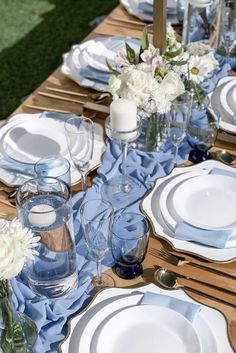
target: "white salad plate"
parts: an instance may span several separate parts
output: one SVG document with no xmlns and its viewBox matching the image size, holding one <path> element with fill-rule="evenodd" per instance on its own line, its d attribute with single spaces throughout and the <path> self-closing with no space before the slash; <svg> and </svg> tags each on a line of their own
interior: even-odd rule
<svg viewBox="0 0 236 353">
<path fill-rule="evenodd" d="M 224 114 L 228 116 L 230 120 L 231 118 L 233 123 L 234 122 L 233 120 L 236 115 L 236 102 L 235 98 L 236 94 L 235 95 L 236 89 L 236 79 L 235 79 L 226 83 L 222 89 L 220 95 L 220 101 L 221 105 L 224 110 Z"/>
<path fill-rule="evenodd" d="M 177 290 L 169 291 L 160 288 L 153 284 L 149 284 L 135 289 L 111 288 L 101 291 L 87 308 L 69 321 L 68 335 L 60 345 L 59 350 L 60 353 L 100 353 L 98 341 L 113 345 L 110 340 L 117 338 L 120 334 L 122 339 L 125 328 L 129 328 L 133 326 L 134 321 L 140 324 L 144 332 L 144 338 L 148 334 L 138 314 L 145 316 L 146 322 L 150 330 L 150 320 L 146 316 L 148 309 L 139 309 L 147 305 L 138 305 L 144 293 L 151 292 L 164 295 L 196 304 L 197 302 L 191 298 L 181 289 Z M 193 324 L 191 324 L 195 334 L 192 334 L 192 329 L 190 336 L 194 338 L 192 347 L 186 351 L 182 350 L 174 352 L 188 353 L 197 351 L 200 341 L 200 353 L 234 353 L 230 344 L 227 329 L 227 323 L 224 317 L 220 312 L 216 310 L 201 304 L 201 310 L 198 312 Z M 166 329 L 169 334 L 169 338 L 172 338 L 173 331 L 182 338 L 183 318 L 177 319 L 174 311 L 173 322 Z M 159 313 L 158 315 L 154 315 L 156 319 L 154 326 L 158 325 L 162 331 L 168 319 L 164 313 L 169 314 L 169 309 L 155 305 Z M 157 351 L 169 353 L 167 343 L 163 345 L 160 338 L 160 347 L 158 342 L 155 346 Z M 121 315 L 126 318 L 114 324 L 117 320 L 117 315 Z M 133 310 L 136 320 L 133 319 L 131 313 Z M 115 327 L 110 335 L 111 325 Z M 174 327 L 178 321 L 180 328 Z M 118 350 L 110 350 L 110 352 L 118 353 Z M 104 349 L 103 353 L 107 353 L 106 349 L 110 347 L 108 346 Z M 145 342 L 147 348 L 151 342 Z M 153 352 L 147 349 L 142 351 Z M 156 335 L 160 333 L 155 329 Z M 106 337 L 104 340 L 105 332 L 107 332 Z M 195 333 L 198 338 L 196 341 Z M 81 343 L 83 337 L 83 345 Z M 146 313 L 141 313 L 142 310 Z M 188 325 L 187 333 L 189 329 Z"/>
<path fill-rule="evenodd" d="M 160 196 L 160 209 L 163 217 L 166 223 L 171 230 L 174 231 L 178 223 L 182 220 L 177 211 L 173 206 L 173 193 L 175 192 L 176 188 L 183 184 L 185 181 L 189 179 L 203 174 L 204 175 L 209 173 L 209 171 L 207 170 L 199 170 L 190 172 L 192 171 L 186 173 L 184 172 L 178 175 L 169 181 L 163 189 Z"/>
<path fill-rule="evenodd" d="M 1 140 L 0 151 L 1 161 L 0 159 L 1 180 L 7 184 L 16 186 L 21 184 L 30 177 L 34 177 L 34 164 L 39 159 L 53 155 L 60 155 L 69 160 L 71 165 L 71 179 L 72 185 L 80 180 L 80 175 L 74 166 L 68 151 L 64 128 L 64 124 L 66 117 L 55 113 L 45 112 L 41 114 L 18 114 L 11 118 L 8 123 L 3 126 L 0 130 L 0 136 Z M 105 150 L 105 143 L 103 137 L 103 130 L 101 125 L 94 123 L 95 132 L 94 137 L 94 152 L 89 171 L 93 170 L 101 164 L 101 159 L 102 155 Z"/>
<path fill-rule="evenodd" d="M 151 22 L 153 22 L 153 14 L 151 11 L 151 6 L 153 6 L 153 1 L 137 0 L 120 0 L 120 2 L 124 7 L 128 13 L 144 21 Z M 170 23 L 174 24 L 178 23 L 177 16 L 176 18 L 177 9 L 177 5 L 175 0 L 168 0 L 167 3 L 167 18 Z M 141 2 L 145 4 L 146 10 L 140 6 Z"/>
<path fill-rule="evenodd" d="M 175 238 L 174 235 L 174 229 L 176 225 L 181 218 L 178 213 L 178 210 L 174 209 L 172 200 L 174 192 L 172 194 L 172 188 L 168 189 L 171 195 L 167 197 L 167 213 L 169 213 L 169 220 L 172 216 L 171 225 L 173 226 L 170 226 L 169 222 L 165 220 L 166 215 L 162 213 L 160 202 L 161 196 L 163 191 L 167 185 L 178 177 L 179 184 L 195 178 L 194 174 L 188 174 L 191 173 L 200 171 L 200 175 L 205 169 L 209 174 L 213 168 L 221 168 L 223 172 L 226 171 L 236 172 L 233 168 L 225 165 L 217 161 L 210 160 L 190 167 L 182 168 L 177 168 L 172 171 L 172 173 L 165 177 L 156 180 L 156 182 L 153 188 L 150 192 L 144 199 L 141 205 L 143 211 L 149 219 L 152 225 L 155 235 L 164 239 L 170 243 L 176 250 L 180 250 L 187 253 L 195 254 L 211 261 L 225 262 L 230 261 L 236 258 L 236 248 L 235 239 L 228 241 L 226 247 L 222 249 L 214 248 L 209 246 Z M 172 185 L 174 190 L 179 185 L 174 182 Z"/>
<path fill-rule="evenodd" d="M 220 113 L 220 119 L 219 126 L 221 129 L 231 133 L 236 134 L 236 125 L 233 120 L 232 116 L 229 116 L 225 110 L 224 106 L 222 104 L 221 99 L 221 93 L 224 88 L 228 83 L 232 81 L 236 82 L 236 78 L 233 76 L 227 76 L 219 80 L 213 92 L 209 93 L 208 96 L 210 100 L 211 109 L 212 109 L 214 113 L 218 116 Z M 235 92 L 234 95 L 236 94 Z"/>
<path fill-rule="evenodd" d="M 196 227 L 212 230 L 216 230 L 228 228 L 236 228 L 235 210 L 236 200 L 236 176 L 235 178 L 223 175 L 211 175 L 196 176 L 187 180 L 177 187 L 173 195 L 173 207 L 184 221 Z"/>
<path fill-rule="evenodd" d="M 80 44 L 72 46 L 71 50 L 63 55 L 63 63 L 61 69 L 63 74 L 67 76 L 80 85 L 85 87 L 89 87 L 99 91 L 107 91 L 108 87 L 108 83 L 98 79 L 99 76 L 108 78 L 110 74 L 106 63 L 107 59 L 111 65 L 119 50 L 123 48 L 126 42 L 135 50 L 138 50 L 140 45 L 140 40 L 124 36 L 99 36 Z M 91 73 L 91 77 L 87 78 L 82 75 L 85 69 Z"/>
<path fill-rule="evenodd" d="M 167 353 L 173 353 L 173 346 L 176 353 L 186 353 L 191 351 L 191 353 L 200 353 L 200 341 L 196 332 L 192 324 L 184 316 L 173 310 L 156 305 L 139 305 L 124 309 L 114 315 L 103 324 L 96 331 L 91 344 L 92 353 L 109 353 L 113 352 L 120 353 L 128 351 L 131 353 L 144 353 L 142 352 L 156 353 L 158 348 L 159 351 Z"/>
</svg>

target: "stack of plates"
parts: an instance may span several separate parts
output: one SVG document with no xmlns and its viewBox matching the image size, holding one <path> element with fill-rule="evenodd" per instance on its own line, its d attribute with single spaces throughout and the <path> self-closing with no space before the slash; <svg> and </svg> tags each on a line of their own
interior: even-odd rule
<svg viewBox="0 0 236 353">
<path fill-rule="evenodd" d="M 236 134 L 236 77 L 223 77 L 218 83 L 214 91 L 211 93 L 209 95 L 212 109 L 217 115 L 220 114 L 220 128 L 231 133 Z"/>
<path fill-rule="evenodd" d="M 108 67 L 107 60 L 112 67 L 114 64 L 114 59 L 118 52 L 120 50 L 124 47 L 126 42 L 138 53 L 140 45 L 140 40 L 122 36 L 100 36 L 79 45 L 74 45 L 69 52 L 64 54 L 63 57 L 62 73 L 69 77 L 81 86 L 93 88 L 98 91 L 107 91 L 108 87 L 108 81 L 111 74 Z"/>
<path fill-rule="evenodd" d="M 197 304 L 194 300 L 187 296 L 183 290 L 176 290 L 169 292 L 158 287 L 153 284 L 150 284 L 136 289 L 125 289 L 117 288 L 107 289 L 99 293 L 95 298 L 91 305 L 84 311 L 72 319 L 69 324 L 69 332 L 66 338 L 61 344 L 58 352 L 65 353 L 142 353 L 147 352 L 152 353 L 157 352 L 174 353 L 232 353 L 233 349 L 231 348 L 227 334 L 227 325 L 223 315 L 219 312 L 206 306 L 202 305 L 200 311 L 194 320 L 193 324 L 181 315 L 175 311 L 165 307 L 156 305 L 142 305 L 138 304 L 146 291 L 169 296 L 181 300 Z"/>
<path fill-rule="evenodd" d="M 153 0 L 120 0 L 120 3 L 124 6 L 128 13 L 135 16 L 140 19 L 144 21 L 151 22 L 153 22 Z M 167 20 L 173 24 L 178 23 L 177 16 L 177 0 L 168 0 L 167 3 Z"/>
<path fill-rule="evenodd" d="M 45 112 L 42 114 L 19 114 L 10 119 L 8 123 L 3 126 L 0 130 L 0 136 L 1 140 L 0 149 L 0 162 L 1 180 L 9 185 L 16 186 L 20 185 L 26 180 L 34 176 L 34 165 L 39 159 L 54 155 L 60 155 L 69 160 L 71 165 L 71 179 L 72 183 L 78 182 L 80 178 L 78 171 L 74 167 L 69 154 L 64 128 L 64 124 L 66 117 L 56 113 L 51 113 Z M 101 162 L 101 157 L 105 149 L 105 144 L 103 138 L 103 129 L 99 124 L 95 124 L 95 142 L 93 158 L 90 168 L 91 170 L 97 167 Z"/>
<path fill-rule="evenodd" d="M 230 230 L 236 226 L 234 207 L 236 203 L 236 171 L 232 168 L 216 161 L 207 161 L 191 167 L 176 169 L 169 175 L 161 179 L 158 179 L 150 194 L 143 200 L 142 207 L 144 211 L 150 219 L 155 231 L 156 235 L 162 237 L 170 242 L 174 248 L 184 251 L 194 253 L 210 260 L 217 261 L 228 261 L 236 258 L 236 241 L 235 237 L 230 238 L 224 249 L 215 248 L 195 242 L 191 242 L 186 240 L 181 240 L 174 237 L 174 233 L 177 225 L 183 221 L 194 227 L 200 228 L 206 230 Z M 210 173 L 214 168 L 221 168 L 218 173 Z"/>
</svg>

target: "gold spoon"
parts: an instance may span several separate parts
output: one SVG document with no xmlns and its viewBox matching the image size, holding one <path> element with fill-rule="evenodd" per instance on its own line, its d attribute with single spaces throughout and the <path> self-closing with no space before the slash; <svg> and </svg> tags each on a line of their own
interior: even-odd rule
<svg viewBox="0 0 236 353">
<path fill-rule="evenodd" d="M 223 299 L 219 299 L 219 294 L 209 295 L 211 294 L 206 293 L 202 290 L 193 288 L 186 285 L 181 285 L 183 284 L 178 283 L 178 277 L 176 273 L 167 269 L 160 267 L 155 271 L 154 278 L 154 280 L 157 285 L 164 289 L 172 290 L 181 289 L 187 289 L 196 293 L 199 294 L 203 295 L 208 298 L 231 306 L 236 307 L 236 304 L 232 304 L 231 298 L 227 301 Z M 226 298 L 228 294 L 230 298 L 233 296 L 229 294 L 225 292 L 224 292 Z M 219 288 L 216 289 L 220 292 L 224 291 Z M 200 281 L 194 280 L 194 282 L 197 282 L 203 284 Z"/>
<path fill-rule="evenodd" d="M 217 152 L 217 156 L 219 160 L 228 165 L 232 165 L 235 161 L 236 159 L 236 157 L 229 152 L 225 150 L 219 150 L 221 151 Z"/>
</svg>

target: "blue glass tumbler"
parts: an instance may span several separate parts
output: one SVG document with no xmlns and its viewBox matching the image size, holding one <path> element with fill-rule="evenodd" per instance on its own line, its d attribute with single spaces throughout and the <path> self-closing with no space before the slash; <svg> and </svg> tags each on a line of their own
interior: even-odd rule
<svg viewBox="0 0 236 353">
<path fill-rule="evenodd" d="M 120 277 L 124 279 L 132 279 L 137 277 L 142 274 L 143 269 L 142 264 L 146 254 L 149 237 L 149 227 L 148 223 L 146 219 L 142 214 L 136 213 L 122 213 L 114 219 L 112 237 L 111 247 L 113 256 L 115 260 L 114 270 L 116 274 Z"/>
</svg>

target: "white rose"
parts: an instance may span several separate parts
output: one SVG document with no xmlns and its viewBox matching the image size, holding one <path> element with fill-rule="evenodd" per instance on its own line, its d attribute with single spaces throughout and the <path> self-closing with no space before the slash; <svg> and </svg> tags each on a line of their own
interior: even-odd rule
<svg viewBox="0 0 236 353">
<path fill-rule="evenodd" d="M 21 270 L 24 264 L 25 257 L 21 250 L 18 243 L 11 238 L 8 233 L 5 235 L 1 234 L 0 241 L 1 244 L 0 249 L 0 279 L 7 279 L 15 277 Z"/>
<path fill-rule="evenodd" d="M 149 88 L 152 80 L 154 80 L 153 76 L 151 71 L 145 72 L 136 68 L 134 68 L 131 70 L 123 71 L 120 76 L 121 82 L 122 80 L 121 86 L 119 90 L 119 96 L 125 98 L 130 99 L 135 101 L 137 105 L 139 105 L 146 101 L 150 98 L 150 88 Z"/>
<path fill-rule="evenodd" d="M 118 91 L 119 91 L 121 85 L 121 81 L 119 77 L 118 75 L 118 77 L 114 75 L 111 75 L 109 79 L 108 86 L 109 84 L 109 92 L 113 95 L 111 96 L 115 96 L 118 95 Z"/>
<path fill-rule="evenodd" d="M 174 99 L 181 94 L 184 93 L 185 89 L 184 85 L 179 75 L 173 71 L 172 70 L 168 72 L 168 73 L 164 78 L 160 85 L 161 85 L 161 91 L 164 93 L 168 100 L 172 100 Z"/>
</svg>

